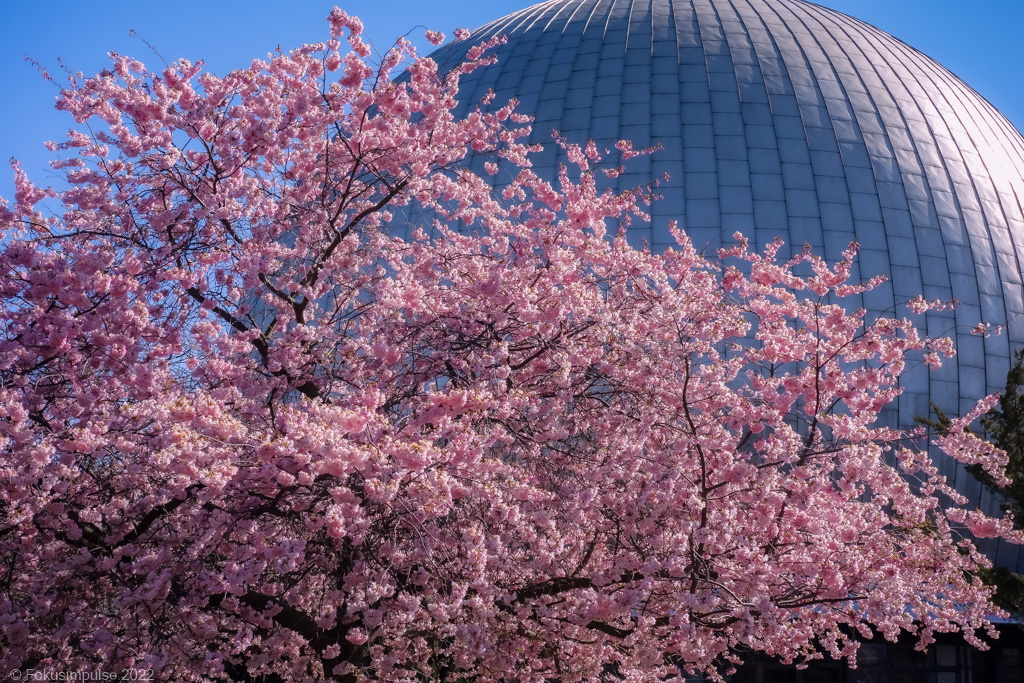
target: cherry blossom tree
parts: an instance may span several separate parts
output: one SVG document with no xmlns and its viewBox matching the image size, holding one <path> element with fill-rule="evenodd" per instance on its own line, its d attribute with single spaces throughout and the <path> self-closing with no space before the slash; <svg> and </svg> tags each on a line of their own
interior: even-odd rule
<svg viewBox="0 0 1024 683">
<path fill-rule="evenodd" d="M 403 39 L 384 55 L 371 56 L 358 20 L 334 9 L 329 38 L 218 78 L 183 60 L 154 73 L 116 54 L 109 72 L 70 81 L 57 103 L 79 124 L 60 145 L 61 190 L 39 188 L 15 165 L 16 195 L 0 209 L 0 671 L 134 671 L 162 680 L 208 681 L 241 671 L 293 681 L 656 681 L 696 671 L 723 672 L 751 649 L 790 661 L 855 655 L 857 636 L 913 634 L 926 646 L 936 632 L 961 630 L 972 643 L 993 612 L 972 536 L 1020 540 L 1011 520 L 983 517 L 944 482 L 912 435 L 876 426 L 878 413 L 896 398 L 904 369 L 952 354 L 949 341 L 922 338 L 907 319 L 866 319 L 841 305 L 878 282 L 850 282 L 853 254 L 830 266 L 807 251 L 787 260 L 740 245 L 709 260 L 675 227 L 678 248 L 657 254 L 630 246 L 621 230 L 650 197 L 646 189 L 616 195 L 597 181 L 635 153 L 626 142 L 609 152 L 562 143 L 572 165 L 549 183 L 530 171 L 527 121 L 511 104 L 456 121 L 451 114 L 461 75 L 487 62 L 490 45 L 466 46 L 466 62 L 446 74 Z M 953 423 L 937 447 L 1001 481 L 1004 456 L 966 428 L 993 400 Z M 466 169 L 468 159 L 483 155 L 503 190 Z M 918 315 L 936 304 L 915 300 L 906 314 Z"/>
</svg>

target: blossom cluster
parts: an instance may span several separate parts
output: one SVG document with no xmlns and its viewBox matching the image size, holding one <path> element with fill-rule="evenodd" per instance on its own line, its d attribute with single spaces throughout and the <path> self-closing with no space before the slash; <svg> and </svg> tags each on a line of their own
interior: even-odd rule
<svg viewBox="0 0 1024 683">
<path fill-rule="evenodd" d="M 661 681 L 688 671 L 725 672 L 746 648 L 791 661 L 856 655 L 855 635 L 915 633 L 925 646 L 936 632 L 961 630 L 972 640 L 993 612 L 972 537 L 1018 539 L 1011 523 L 966 509 L 910 435 L 878 426 L 878 417 L 900 394 L 900 378 L 915 356 L 935 365 L 952 352 L 948 341 L 927 339 L 906 319 L 866 320 L 842 304 L 878 283 L 850 281 L 855 248 L 835 265 L 806 252 L 782 261 L 777 243 L 761 254 L 741 245 L 708 259 L 674 226 L 678 247 L 661 254 L 631 247 L 623 231 L 650 191 L 610 192 L 594 172 L 637 154 L 626 142 L 610 151 L 561 143 L 571 164 L 552 184 L 530 171 L 527 119 L 511 103 L 453 118 L 460 76 L 487 63 L 493 42 L 467 48 L 467 62 L 445 74 L 404 40 L 373 63 L 358 20 L 335 9 L 328 38 L 218 78 L 184 60 L 152 73 L 139 62 L 115 54 L 110 71 L 68 86 L 58 104 L 85 127 L 58 145 L 63 189 L 38 188 L 18 169 L 15 199 L 0 208 L 0 674 L 16 670 L 151 670 L 159 679 L 195 681 L 274 673 L 290 681 L 595 681 L 609 674 L 628 681 Z M 1004 456 L 969 432 L 970 414 L 936 444 L 950 456 L 1000 475 Z M 467 169 L 474 156 L 484 156 L 501 189 Z M 918 300 L 915 315 L 939 304 Z"/>
</svg>

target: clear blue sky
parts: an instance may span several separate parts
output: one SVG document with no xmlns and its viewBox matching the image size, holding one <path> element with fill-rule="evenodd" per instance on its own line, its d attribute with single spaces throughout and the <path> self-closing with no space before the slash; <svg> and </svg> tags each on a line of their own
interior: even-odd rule
<svg viewBox="0 0 1024 683">
<path fill-rule="evenodd" d="M 49 156 L 40 144 L 47 139 L 59 139 L 71 123 L 69 117 L 52 109 L 55 85 L 44 83 L 34 67 L 23 60 L 26 53 L 57 73 L 59 59 L 73 70 L 93 74 L 107 67 L 107 51 L 132 55 L 151 65 L 160 61 L 141 40 L 128 36 L 133 28 L 169 61 L 181 57 L 206 60 L 209 68 L 219 74 L 245 65 L 280 45 L 284 49 L 326 38 L 325 17 L 334 3 L 309 0 L 176 0 L 170 3 L 93 0 L 0 0 L 0 159 L 17 156 L 37 181 L 45 177 Z M 819 3 L 869 22 L 903 40 L 939 61 L 986 97 L 1020 129 L 1024 128 L 1024 0 L 823 0 Z M 424 26 L 450 33 L 454 27 L 472 28 L 533 3 L 529 0 L 431 0 L 352 0 L 340 6 L 363 19 L 370 37 L 380 46 L 388 47 L 396 36 L 408 33 L 420 40 Z M 5 164 L 0 165 L 0 195 L 11 196 L 11 175 Z"/>
</svg>

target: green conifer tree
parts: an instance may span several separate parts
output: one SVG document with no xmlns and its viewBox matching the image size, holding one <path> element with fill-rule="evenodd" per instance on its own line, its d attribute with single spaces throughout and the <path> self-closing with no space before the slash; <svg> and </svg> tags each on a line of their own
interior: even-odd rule
<svg viewBox="0 0 1024 683">
<path fill-rule="evenodd" d="M 1024 348 L 1015 354 L 1015 361 L 1007 376 L 1006 386 L 998 406 L 991 409 L 981 421 L 988 439 L 1008 454 L 1008 461 L 1006 473 L 1010 483 L 1002 487 L 978 465 L 966 468 L 987 490 L 1003 498 L 1002 508 L 1014 514 L 1016 528 L 1024 528 Z M 1015 620 L 1024 621 L 1024 576 L 1005 567 L 995 566 L 980 573 L 982 580 L 996 588 L 995 603 L 1010 613 Z M 934 427 L 941 433 L 945 433 L 951 420 L 943 411 L 933 404 L 937 419 L 930 420 L 918 418 L 918 422 Z"/>
<path fill-rule="evenodd" d="M 1019 350 L 1015 356 L 1015 361 L 1007 376 L 1006 386 L 998 406 L 992 409 L 981 421 L 989 440 L 1008 453 L 1007 476 L 1010 484 L 1000 487 L 987 472 L 976 466 L 969 468 L 971 474 L 991 491 L 1004 497 L 1003 509 L 1013 513 L 1018 528 L 1024 528 L 1024 350 Z M 1004 567 L 994 567 L 983 573 L 984 580 L 997 588 L 996 603 L 1008 611 L 1019 621 L 1024 615 L 1024 577 Z"/>
</svg>

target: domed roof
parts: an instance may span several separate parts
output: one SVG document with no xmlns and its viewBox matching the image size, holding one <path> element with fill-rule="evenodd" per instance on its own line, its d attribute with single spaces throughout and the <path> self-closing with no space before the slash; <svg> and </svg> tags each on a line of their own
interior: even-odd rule
<svg viewBox="0 0 1024 683">
<path fill-rule="evenodd" d="M 926 324 L 928 334 L 954 336 L 960 356 L 937 373 L 911 373 L 894 420 L 904 425 L 929 412 L 929 399 L 950 413 L 963 413 L 979 398 L 1004 386 L 1013 347 L 1024 345 L 1021 263 L 1024 258 L 1024 138 L 988 102 L 939 64 L 895 38 L 852 17 L 800 0 L 549 0 L 500 19 L 473 32 L 471 43 L 502 33 L 509 42 L 497 50 L 498 63 L 463 77 L 461 111 L 473 106 L 492 88 L 498 104 L 516 96 L 522 112 L 535 114 L 533 142 L 550 142 L 552 129 L 574 141 L 606 144 L 628 138 L 636 148 L 660 143 L 664 150 L 629 164 L 619 182 L 623 190 L 669 173 L 650 225 L 631 228 L 631 236 L 660 248 L 672 244 L 667 221 L 677 219 L 698 246 L 727 246 L 737 230 L 760 248 L 779 235 L 790 245 L 808 244 L 832 261 L 853 241 L 860 243 L 860 275 L 886 274 L 891 282 L 865 297 L 864 306 L 878 315 L 915 296 L 960 301 L 955 313 L 931 315 Z M 969 333 L 980 322 L 1009 326 L 1009 335 L 982 338 Z M 554 178 L 560 152 L 551 144 L 535 163 Z M 433 57 L 443 64 L 463 55 L 467 42 L 442 47 Z M 965 485 L 971 480 L 962 471 L 947 473 Z"/>
</svg>

